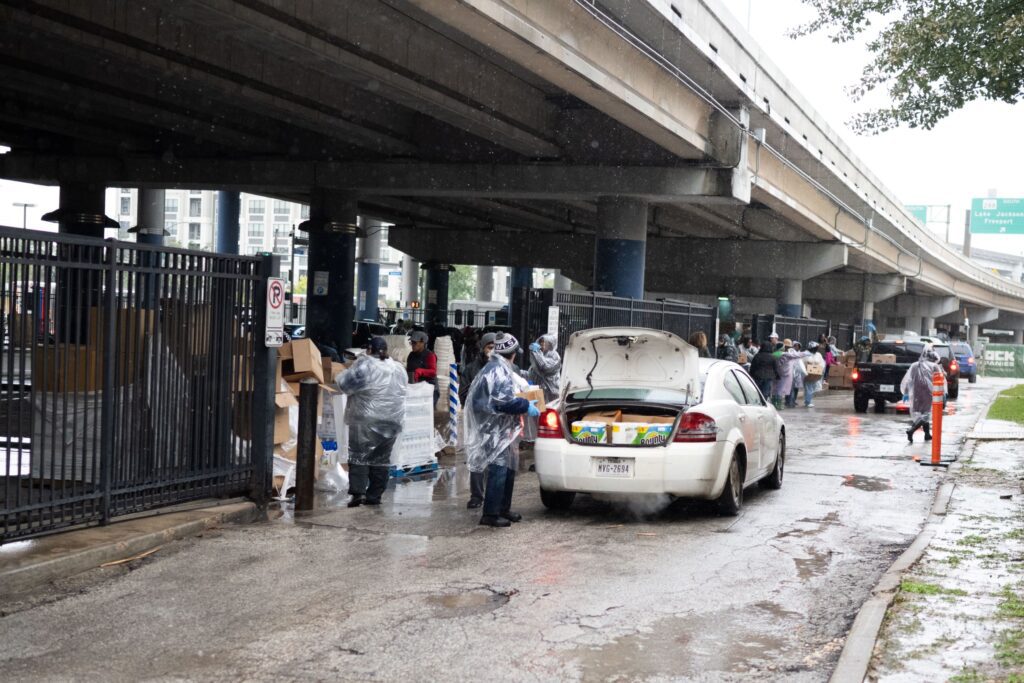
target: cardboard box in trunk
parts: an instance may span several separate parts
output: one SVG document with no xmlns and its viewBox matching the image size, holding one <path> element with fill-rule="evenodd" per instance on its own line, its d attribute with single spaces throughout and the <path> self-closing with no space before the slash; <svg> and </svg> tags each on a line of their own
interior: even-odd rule
<svg viewBox="0 0 1024 683">
<path fill-rule="evenodd" d="M 675 416 L 654 416 L 623 413 L 618 421 L 625 423 L 669 424 L 675 424 Z"/>
<path fill-rule="evenodd" d="M 579 420 L 585 422 L 602 422 L 607 424 L 611 424 L 620 421 L 622 417 L 622 410 L 615 410 L 613 411 L 594 411 L 586 414 Z"/>
</svg>

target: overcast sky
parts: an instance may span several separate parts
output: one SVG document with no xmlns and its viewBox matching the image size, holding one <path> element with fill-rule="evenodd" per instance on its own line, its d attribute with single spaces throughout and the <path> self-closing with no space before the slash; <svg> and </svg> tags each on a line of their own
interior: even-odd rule
<svg viewBox="0 0 1024 683">
<path fill-rule="evenodd" d="M 857 136 L 844 124 L 858 108 L 845 93 L 844 88 L 855 82 L 868 57 L 862 43 L 832 44 L 824 34 L 793 40 L 784 36 L 787 30 L 813 17 L 813 12 L 799 0 L 720 0 L 745 26 L 750 9 L 750 33 L 804 96 L 899 199 L 906 204 L 952 204 L 952 242 L 962 243 L 964 213 L 973 197 L 983 197 L 994 188 L 1000 197 L 1024 197 L 1024 137 L 1019 129 L 1024 123 L 1024 106 L 978 101 L 951 115 L 931 131 L 903 129 L 871 137 Z M 29 228 L 50 229 L 54 226 L 38 221 L 41 214 L 57 207 L 58 190 L 0 181 L 0 225 L 22 225 L 22 210 L 11 205 L 17 201 L 37 204 L 28 210 Z M 1024 254 L 1024 237 L 974 236 L 971 244 L 981 248 Z M 944 237 L 945 226 L 933 221 L 945 211 L 934 209 L 929 227 Z"/>
</svg>

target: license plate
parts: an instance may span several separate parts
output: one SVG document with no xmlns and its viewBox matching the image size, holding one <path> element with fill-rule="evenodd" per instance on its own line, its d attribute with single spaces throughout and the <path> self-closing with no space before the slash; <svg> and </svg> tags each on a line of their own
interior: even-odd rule
<svg viewBox="0 0 1024 683">
<path fill-rule="evenodd" d="M 895 386 L 893 385 L 880 385 L 880 391 L 884 393 L 893 393 L 895 390 Z"/>
<path fill-rule="evenodd" d="M 633 460 L 620 458 L 595 458 L 596 472 L 597 476 L 608 477 L 620 477 L 631 478 L 633 475 Z"/>
</svg>

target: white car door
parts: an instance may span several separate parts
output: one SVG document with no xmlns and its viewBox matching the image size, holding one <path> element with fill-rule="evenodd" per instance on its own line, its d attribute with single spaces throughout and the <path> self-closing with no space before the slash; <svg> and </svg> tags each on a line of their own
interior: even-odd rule
<svg viewBox="0 0 1024 683">
<path fill-rule="evenodd" d="M 736 376 L 747 399 L 747 406 L 757 421 L 759 437 L 760 469 L 764 473 L 774 466 L 777 447 L 777 441 L 775 437 L 775 424 L 772 407 L 770 408 L 751 378 L 744 372 L 733 371 Z"/>
<path fill-rule="evenodd" d="M 737 420 L 745 443 L 747 455 L 747 474 L 746 478 L 748 481 L 759 475 L 765 466 L 761 455 L 761 434 L 757 411 L 755 407 L 747 405 L 747 398 L 742 390 L 736 372 L 728 369 L 723 375 L 723 383 L 727 392 L 736 402 Z"/>
</svg>

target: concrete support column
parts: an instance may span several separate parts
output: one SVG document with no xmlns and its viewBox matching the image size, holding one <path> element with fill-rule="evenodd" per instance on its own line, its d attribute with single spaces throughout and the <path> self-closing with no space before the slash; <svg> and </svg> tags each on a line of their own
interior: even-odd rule
<svg viewBox="0 0 1024 683">
<path fill-rule="evenodd" d="M 615 296 L 643 299 L 644 293 L 647 228 L 647 203 L 641 200 L 610 197 L 601 197 L 597 206 L 597 238 L 595 242 L 594 273 L 594 291 L 609 291 Z"/>
<path fill-rule="evenodd" d="M 1018 328 L 1014 330 L 1013 339 L 1013 343 L 1019 345 L 1024 343 L 1024 329 Z"/>
<path fill-rule="evenodd" d="M 1022 282 L 1022 278 L 1024 278 L 1024 263 L 1018 262 L 1013 266 L 1011 278 L 1015 284 L 1019 284 Z"/>
<path fill-rule="evenodd" d="M 968 342 L 973 350 L 977 351 L 977 343 L 978 337 L 980 333 L 980 325 L 976 324 L 972 324 L 969 328 Z"/>
<path fill-rule="evenodd" d="M 490 266 L 477 266 L 476 275 L 476 299 L 480 301 L 489 302 L 493 300 L 494 294 L 494 267 Z"/>
<path fill-rule="evenodd" d="M 935 326 L 935 318 L 931 317 L 923 317 L 922 321 L 922 325 L 921 334 L 926 335 L 926 336 L 931 335 L 931 331 Z"/>
<path fill-rule="evenodd" d="M 425 322 L 431 322 L 447 326 L 448 293 L 450 265 L 446 264 L 431 263 L 424 266 L 426 273 L 426 283 Z"/>
<path fill-rule="evenodd" d="M 105 185 L 95 183 L 78 183 L 66 182 L 61 184 L 59 196 L 59 208 L 42 216 L 42 220 L 59 223 L 59 232 L 103 239 L 105 227 L 114 228 L 118 227 L 118 223 L 105 216 Z"/>
<path fill-rule="evenodd" d="M 358 263 L 358 289 L 356 309 L 358 319 L 376 321 L 378 316 L 379 284 L 380 274 L 380 258 L 383 232 L 385 228 L 385 223 L 372 219 L 363 219 L 363 228 L 365 236 L 361 241 L 361 250 Z"/>
<path fill-rule="evenodd" d="M 240 193 L 236 191 L 219 191 L 217 194 L 215 236 L 215 251 L 226 254 L 239 254 L 240 225 Z"/>
<path fill-rule="evenodd" d="M 313 193 L 310 207 L 308 273 L 307 336 L 319 344 L 325 344 L 339 351 L 351 347 L 354 312 L 353 298 L 358 205 L 355 195 L 317 188 Z"/>
<path fill-rule="evenodd" d="M 513 290 L 519 288 L 525 288 L 530 289 L 533 285 L 533 269 L 528 267 L 512 267 L 511 272 L 510 285 Z"/>
<path fill-rule="evenodd" d="M 137 234 L 137 243 L 163 246 L 164 242 L 165 205 L 166 197 L 165 190 L 157 189 L 140 188 L 138 194 L 138 222 L 139 230 Z"/>
<path fill-rule="evenodd" d="M 419 261 L 406 254 L 402 260 L 402 304 L 407 307 L 413 301 L 418 301 L 420 297 L 419 285 L 420 267 Z"/>
<path fill-rule="evenodd" d="M 802 317 L 802 305 L 803 281 L 800 279 L 786 279 L 781 281 L 780 286 L 780 296 L 777 305 L 776 311 L 778 315 L 793 317 Z"/>
<path fill-rule="evenodd" d="M 866 327 L 869 323 L 874 324 L 874 309 L 875 305 L 874 301 L 862 301 L 862 311 L 861 318 L 862 324 Z"/>
<path fill-rule="evenodd" d="M 924 316 L 905 316 L 905 330 L 914 331 L 920 334 L 924 324 Z"/>
<path fill-rule="evenodd" d="M 571 290 L 572 281 L 563 275 L 560 270 L 555 272 L 554 285 L 554 289 L 557 291 L 567 291 Z"/>
</svg>

